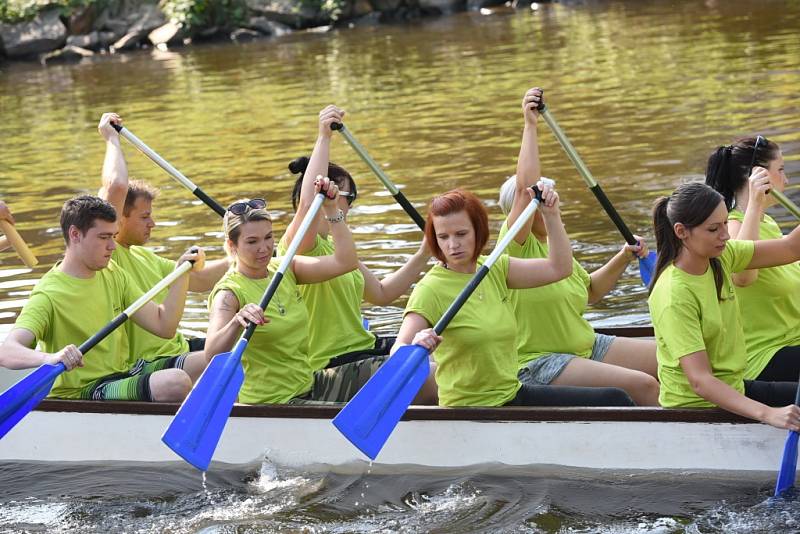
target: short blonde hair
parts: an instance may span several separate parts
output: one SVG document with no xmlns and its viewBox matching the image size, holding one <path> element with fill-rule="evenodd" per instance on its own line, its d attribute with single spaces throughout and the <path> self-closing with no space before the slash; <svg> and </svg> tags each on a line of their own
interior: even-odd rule
<svg viewBox="0 0 800 534">
<path fill-rule="evenodd" d="M 132 180 L 129 183 L 123 210 L 123 215 L 128 217 L 137 199 L 142 198 L 152 202 L 159 194 L 159 189 L 142 180 Z"/>
</svg>

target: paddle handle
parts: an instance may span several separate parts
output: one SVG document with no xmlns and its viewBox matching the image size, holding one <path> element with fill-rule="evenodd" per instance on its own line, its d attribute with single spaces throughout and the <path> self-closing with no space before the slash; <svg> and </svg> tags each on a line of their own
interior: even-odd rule
<svg viewBox="0 0 800 534">
<path fill-rule="evenodd" d="M 511 242 L 530 218 L 534 215 L 542 199 L 541 192 L 536 186 L 531 186 L 535 196 L 504 236 L 497 244 L 492 252 L 454 301 L 435 325 L 433 330 L 440 336 L 444 330 L 478 286 Z"/>
<path fill-rule="evenodd" d="M 124 137 L 132 144 L 156 164 L 169 174 L 204 203 L 222 217 L 225 215 L 225 209 L 189 179 L 126 128 L 115 123 L 111 123 L 112 127 L 118 132 L 120 136 Z"/>
<path fill-rule="evenodd" d="M 172 284 L 175 280 L 190 270 L 194 262 L 192 261 L 187 261 L 178 266 L 173 272 L 159 282 L 106 325 L 98 332 L 91 337 L 77 348 L 83 354 L 85 354 L 104 339 L 121 325 L 148 302 L 154 298 L 165 288 Z"/>
<path fill-rule="evenodd" d="M 272 279 L 259 304 L 262 310 L 266 310 L 268 305 L 278 288 L 283 278 L 283 272 L 276 272 Z M 248 342 L 254 333 L 257 326 L 257 323 L 249 322 L 240 340 Z"/>
<path fill-rule="evenodd" d="M 578 172 L 606 212 L 609 217 L 622 235 L 626 242 L 631 245 L 635 245 L 639 242 L 634 238 L 632 233 L 590 172 L 588 168 L 578 154 L 576 150 L 559 125 L 549 111 L 546 105 L 542 102 L 538 108 L 540 113 Z"/>
<path fill-rule="evenodd" d="M 33 254 L 23 239 L 12 224 L 5 220 L 0 220 L 0 228 L 10 244 L 17 254 L 22 260 L 25 265 L 30 268 L 34 267 L 39 263 L 37 258 Z"/>
<path fill-rule="evenodd" d="M 405 196 L 383 171 L 379 165 L 374 161 L 366 150 L 353 136 L 343 123 L 332 123 L 331 129 L 337 131 L 344 136 L 347 141 L 359 156 L 363 160 L 394 198 L 414 221 L 423 232 L 425 225 L 425 220 L 407 199 Z"/>
<path fill-rule="evenodd" d="M 262 310 L 266 310 L 269 303 L 274 295 L 284 276 L 284 274 L 290 265 L 311 225 L 315 220 L 320 209 L 325 199 L 325 193 L 319 192 L 315 197 L 293 238 L 286 252 L 282 258 L 277 271 L 273 277 L 259 304 Z M 255 323 L 249 322 L 242 337 L 244 339 L 249 341 L 257 326 Z"/>
</svg>

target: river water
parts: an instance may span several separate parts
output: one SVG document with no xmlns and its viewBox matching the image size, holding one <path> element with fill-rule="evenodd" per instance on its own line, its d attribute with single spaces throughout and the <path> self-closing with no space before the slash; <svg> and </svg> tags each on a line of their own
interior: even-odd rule
<svg viewBox="0 0 800 534">
<path fill-rule="evenodd" d="M 536 10 L 497 9 L 394 26 L 360 27 L 236 45 L 219 44 L 100 57 L 85 64 L 44 67 L 34 64 L 0 64 L 0 197 L 12 206 L 20 230 L 42 262 L 35 270 L 25 269 L 11 253 L 0 256 L 0 339 L 7 333 L 35 282 L 60 256 L 63 246 L 57 219 L 61 204 L 73 194 L 97 191 L 104 146 L 94 127 L 103 111 L 119 111 L 128 128 L 223 204 L 244 196 L 266 196 L 280 234 L 290 219 L 293 180 L 285 165 L 314 146 L 317 111 L 330 102 L 346 108 L 349 129 L 422 212 L 431 195 L 456 187 L 468 187 L 486 200 L 495 232 L 503 220 L 495 201 L 500 183 L 514 171 L 522 124 L 520 100 L 528 86 L 544 86 L 549 108 L 631 228 L 653 241 L 648 215 L 653 201 L 683 180 L 700 178 L 711 149 L 740 135 L 762 133 L 782 145 L 790 180 L 800 171 L 800 115 L 796 101 L 800 82 L 800 5 L 792 1 L 639 1 L 542 3 Z M 206 490 L 191 470 L 0 464 L 0 528 L 62 531 L 345 532 L 392 530 L 455 532 L 478 530 L 533 532 L 771 532 L 794 529 L 800 506 L 764 506 L 772 475 L 723 481 L 710 474 L 665 479 L 638 475 L 556 472 L 497 477 L 492 469 L 435 478 L 316 478 L 301 474 L 274 473 L 271 466 L 211 473 Z M 349 218 L 363 260 L 380 274 L 391 272 L 418 247 L 420 232 L 343 140 L 337 138 L 331 158 L 351 170 L 359 185 L 359 198 Z M 175 259 L 191 242 L 206 245 L 210 258 L 222 254 L 219 218 L 123 140 L 131 174 L 160 186 L 152 246 Z M 556 180 L 563 199 L 563 217 L 579 260 L 590 270 L 602 264 L 622 245 L 619 237 L 543 122 L 539 128 L 543 173 Z M 648 323 L 645 293 L 633 264 L 609 297 L 589 310 L 589 320 L 598 325 Z M 202 334 L 207 320 L 204 295 L 191 295 L 182 330 Z M 396 330 L 404 300 L 393 307 L 363 309 L 376 330 Z M 788 229 L 793 223 L 780 208 L 773 213 Z"/>
</svg>

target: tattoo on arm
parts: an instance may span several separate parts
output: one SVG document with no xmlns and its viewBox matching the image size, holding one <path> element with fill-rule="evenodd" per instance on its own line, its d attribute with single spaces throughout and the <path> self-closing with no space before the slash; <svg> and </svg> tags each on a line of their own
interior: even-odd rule
<svg viewBox="0 0 800 534">
<path fill-rule="evenodd" d="M 239 303 L 237 298 L 232 292 L 228 291 L 223 291 L 221 300 L 218 307 L 220 311 L 229 312 L 227 313 L 236 314 L 239 310 Z"/>
</svg>

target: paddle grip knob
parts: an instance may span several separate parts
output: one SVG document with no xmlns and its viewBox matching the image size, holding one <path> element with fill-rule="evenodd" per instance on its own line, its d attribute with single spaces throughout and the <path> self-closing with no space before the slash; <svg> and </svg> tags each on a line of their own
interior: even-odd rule
<svg viewBox="0 0 800 534">
<path fill-rule="evenodd" d="M 192 246 L 191 248 L 190 246 L 189 252 L 195 254 L 199 252 L 199 247 L 197 246 Z M 196 260 L 188 260 L 193 266 Z"/>
<path fill-rule="evenodd" d="M 110 123 L 110 124 L 118 133 L 121 132 L 121 131 L 123 127 L 120 125 L 113 122 Z"/>
<path fill-rule="evenodd" d="M 331 124 L 331 129 L 335 131 L 341 130 L 343 128 L 343 124 L 334 122 L 334 123 Z"/>
<path fill-rule="evenodd" d="M 541 113 L 545 111 L 546 110 L 546 106 L 544 102 L 544 91 L 542 88 L 542 94 L 539 103 L 537 107 L 537 111 Z"/>
</svg>

